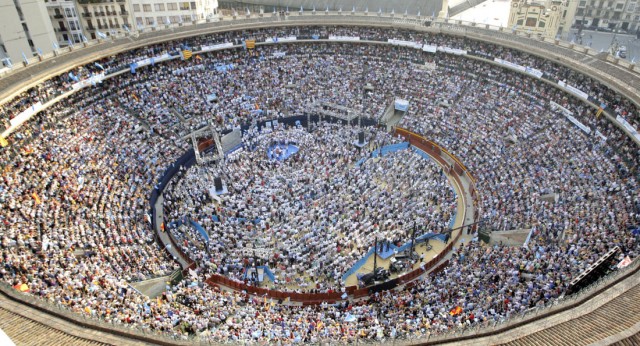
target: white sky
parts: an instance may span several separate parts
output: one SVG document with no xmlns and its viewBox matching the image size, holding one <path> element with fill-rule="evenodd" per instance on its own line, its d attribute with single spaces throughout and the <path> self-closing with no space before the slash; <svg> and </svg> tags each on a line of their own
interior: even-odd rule
<svg viewBox="0 0 640 346">
<path fill-rule="evenodd" d="M 499 26 L 507 27 L 509 12 L 512 3 L 508 0 L 488 0 L 451 18 L 454 19 Z"/>
</svg>

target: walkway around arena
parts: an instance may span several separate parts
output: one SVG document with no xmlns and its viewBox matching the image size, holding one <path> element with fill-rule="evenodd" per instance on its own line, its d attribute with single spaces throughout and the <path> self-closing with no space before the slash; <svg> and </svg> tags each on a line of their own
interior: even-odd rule
<svg viewBox="0 0 640 346">
<path fill-rule="evenodd" d="M 49 346 L 62 345 L 70 345 L 77 346 L 90 345 L 94 346 L 101 345 L 149 345 L 146 343 L 122 337 L 111 334 L 85 328 L 16 302 L 0 293 L 0 327 L 12 340 L 17 345 L 32 345 L 36 346 L 45 345 Z"/>
</svg>

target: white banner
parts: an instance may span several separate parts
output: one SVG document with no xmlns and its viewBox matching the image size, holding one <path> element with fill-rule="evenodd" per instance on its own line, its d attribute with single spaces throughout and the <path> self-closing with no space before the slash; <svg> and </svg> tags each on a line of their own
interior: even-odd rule
<svg viewBox="0 0 640 346">
<path fill-rule="evenodd" d="M 165 54 L 158 56 L 157 56 L 153 58 L 155 62 L 156 63 L 168 60 L 179 58 L 179 56 L 172 56 L 168 53 L 165 53 Z"/>
<path fill-rule="evenodd" d="M 558 83 L 562 88 L 571 93 L 579 97 L 584 99 L 588 99 L 588 94 L 577 88 L 567 84 L 563 81 L 559 81 Z"/>
<path fill-rule="evenodd" d="M 552 101 L 550 101 L 552 111 L 553 110 L 560 110 L 565 117 L 575 125 L 583 131 L 588 134 L 592 133 L 591 132 L 591 129 L 587 126 L 583 124 L 578 120 L 574 117 L 572 112 L 558 104 Z"/>
<path fill-rule="evenodd" d="M 227 42 L 229 43 L 224 43 L 212 45 L 211 46 L 205 45 L 201 46 L 201 48 L 202 52 L 206 52 L 216 50 L 233 47 L 233 43 Z"/>
<path fill-rule="evenodd" d="M 619 114 L 618 116 L 617 114 L 616 119 L 620 124 L 622 124 L 625 129 L 631 133 L 631 135 L 635 137 L 639 140 L 640 140 L 640 135 L 635 128 L 622 117 Z"/>
<path fill-rule="evenodd" d="M 273 55 L 273 57 L 282 57 L 286 56 L 286 52 L 274 52 Z"/>
<path fill-rule="evenodd" d="M 509 61 L 497 58 L 494 58 L 494 61 L 502 65 L 515 69 L 533 76 L 538 78 L 542 78 L 543 72 L 539 70 L 528 67 L 522 66 Z"/>
<path fill-rule="evenodd" d="M 30 107 L 25 110 L 17 115 L 17 116 L 11 119 L 10 118 L 10 122 L 11 126 L 18 126 L 15 124 L 20 124 L 27 120 L 32 116 L 38 112 L 43 108 L 43 106 L 41 102 L 37 102 Z"/>
<path fill-rule="evenodd" d="M 419 43 L 411 41 L 407 41 L 394 39 L 388 39 L 388 42 L 393 45 L 395 45 L 420 49 L 424 46 L 423 45 Z"/>
<path fill-rule="evenodd" d="M 329 38 L 329 40 L 346 41 L 360 41 L 360 37 L 348 36 L 338 36 L 330 35 Z"/>
<path fill-rule="evenodd" d="M 105 76 L 104 72 L 99 73 L 101 74 L 95 74 L 90 77 L 90 78 L 82 80 L 73 84 L 72 85 L 72 90 L 76 90 L 102 82 L 104 80 Z"/>
<path fill-rule="evenodd" d="M 607 137 L 602 134 L 599 130 L 596 130 L 595 134 L 599 137 L 604 141 L 607 141 Z"/>
<path fill-rule="evenodd" d="M 423 51 L 431 53 L 436 53 L 437 49 L 437 46 L 436 46 L 425 44 L 422 49 Z"/>
<path fill-rule="evenodd" d="M 284 37 L 268 38 L 264 41 L 267 43 L 271 43 L 288 42 L 297 41 L 297 37 L 295 36 L 287 36 L 289 37 Z"/>
<path fill-rule="evenodd" d="M 468 51 L 464 50 L 458 49 L 442 46 L 440 46 L 436 49 L 439 51 L 444 52 L 449 54 L 460 55 L 466 55 Z"/>
</svg>

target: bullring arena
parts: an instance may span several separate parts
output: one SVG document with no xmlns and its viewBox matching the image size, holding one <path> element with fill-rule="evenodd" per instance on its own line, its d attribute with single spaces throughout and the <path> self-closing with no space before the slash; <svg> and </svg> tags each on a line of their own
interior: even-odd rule
<svg viewBox="0 0 640 346">
<path fill-rule="evenodd" d="M 639 343 L 640 295 L 637 257 L 640 219 L 638 110 L 640 77 L 636 66 L 580 46 L 491 27 L 447 20 L 323 12 L 287 16 L 236 18 L 89 42 L 2 76 L 3 157 L 0 187 L 2 252 L 0 326 L 17 344 L 178 344 L 384 344 L 633 345 Z"/>
</svg>

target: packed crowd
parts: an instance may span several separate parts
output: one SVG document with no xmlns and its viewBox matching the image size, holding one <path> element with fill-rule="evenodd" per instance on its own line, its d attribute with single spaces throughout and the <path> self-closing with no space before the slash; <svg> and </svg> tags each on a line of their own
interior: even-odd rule
<svg viewBox="0 0 640 346">
<path fill-rule="evenodd" d="M 245 39 L 255 39 L 258 43 L 270 38 L 295 36 L 299 39 L 310 39 L 314 38 L 325 39 L 331 35 L 359 37 L 363 40 L 374 41 L 385 41 L 389 38 L 467 50 L 468 54 L 490 59 L 499 58 L 521 65 L 537 69 L 545 73 L 545 78 L 557 81 L 563 81 L 587 93 L 595 104 L 604 103 L 613 114 L 622 116 L 636 129 L 640 128 L 640 113 L 635 105 L 627 99 L 618 97 L 615 91 L 585 75 L 559 64 L 543 58 L 498 45 L 457 37 L 427 33 L 419 33 L 408 30 L 390 30 L 375 28 L 333 27 L 319 26 L 317 27 L 295 27 L 259 29 L 248 31 L 233 31 L 199 36 L 179 41 L 172 41 L 137 49 L 102 59 L 96 62 L 81 66 L 22 93 L 0 108 L 0 115 L 7 128 L 9 119 L 14 117 L 37 101 L 44 102 L 65 91 L 71 90 L 71 85 L 75 82 L 74 78 L 83 79 L 100 72 L 110 73 L 128 69 L 131 63 L 167 53 L 177 55 L 177 50 L 186 48 L 196 50 L 201 46 L 222 43 L 232 43 L 240 47 Z"/>
<path fill-rule="evenodd" d="M 219 273 L 241 281 L 245 279 L 245 270 L 253 264 L 255 251 L 268 251 L 260 257 L 272 270 L 283 288 L 290 283 L 320 291 L 337 288 L 342 282 L 342 275 L 373 246 L 376 238 L 381 242 L 389 241 L 399 246 L 410 240 L 412 228 L 406 227 L 409 219 L 420 225 L 418 234 L 446 232 L 456 210 L 455 195 L 446 178 L 435 163 L 410 150 L 391 152 L 379 158 L 368 159 L 373 149 L 399 141 L 387 133 L 371 129 L 368 133 L 368 145 L 361 149 L 353 144 L 360 128 L 343 125 L 322 124 L 312 133 L 296 128 L 259 131 L 252 129 L 243 139 L 245 149 L 230 155 L 224 164 L 207 167 L 194 166 L 186 172 L 165 193 L 164 205 L 167 225 L 177 224 L 186 218 L 203 226 L 212 240 L 207 245 L 194 229 L 189 236 L 184 236 L 184 228 L 179 228 L 174 234 L 189 245 L 183 249 L 187 253 L 201 253 L 200 260 L 212 267 L 211 273 Z M 295 143 L 301 150 L 285 161 L 267 158 L 267 151 L 276 143 Z M 229 193 L 221 195 L 219 202 L 209 196 L 216 177 L 222 177 L 229 183 Z"/>
<path fill-rule="evenodd" d="M 637 159 L 639 150 L 621 131 L 579 101 L 530 78 L 480 62 L 448 55 L 431 55 L 409 48 L 336 44 L 308 44 L 260 48 L 256 57 L 237 50 L 220 52 L 187 62 L 175 61 L 109 79 L 94 88 L 86 89 L 39 115 L 10 136 L 11 146 L 2 150 L 2 179 L 0 183 L 1 280 L 19 288 L 25 283 L 32 294 L 84 314 L 115 323 L 185 337 L 192 334 L 213 341 L 299 342 L 306 341 L 426 337 L 462 326 L 486 325 L 548 302 L 562 295 L 570 281 L 615 245 L 633 259 L 639 254 L 637 238 L 626 228 L 640 223 Z M 357 54 L 389 57 L 369 64 L 366 77 L 376 87 L 369 110 L 372 117 L 391 96 L 410 100 L 410 108 L 401 125 L 436 141 L 461 158 L 475 177 L 483 217 L 489 229 L 534 228 L 528 247 L 485 246 L 475 242 L 458 246 L 448 268 L 433 277 L 422 279 L 410 290 L 378 293 L 366 301 L 303 308 L 276 304 L 238 292 L 225 292 L 202 284 L 211 272 L 241 275 L 233 264 L 240 258 L 217 250 L 244 247 L 251 235 L 267 234 L 267 218 L 281 221 L 268 223 L 273 238 L 293 250 L 295 265 L 273 266 L 281 279 L 300 269 L 317 271 L 323 259 L 301 258 L 314 246 L 320 253 L 325 239 L 314 235 L 314 228 L 340 230 L 353 227 L 362 237 L 329 239 L 328 249 L 344 253 L 343 263 L 326 258 L 327 283 L 370 244 L 368 222 L 385 225 L 387 215 L 375 205 L 395 198 L 377 186 L 371 192 L 380 199 L 369 201 L 371 210 L 338 197 L 352 195 L 349 177 L 363 186 L 379 179 L 399 187 L 413 181 L 401 167 L 419 167 L 420 188 L 440 198 L 433 230 L 438 231 L 449 221 L 441 204 L 451 200 L 450 187 L 427 186 L 445 182 L 428 175 L 430 165 L 407 151 L 363 163 L 358 169 L 330 166 L 329 161 L 357 162 L 362 156 L 340 142 L 357 139 L 352 128 L 321 125 L 311 134 L 295 129 L 267 133 L 251 130 L 245 136 L 245 149 L 230 156 L 221 171 L 205 166 L 182 172 L 184 176 L 168 190 L 168 222 L 187 216 L 202 222 L 215 240 L 205 249 L 189 227 L 176 234 L 199 265 L 191 276 L 156 299 L 149 299 L 128 286 L 130 282 L 167 274 L 178 265 L 155 242 L 148 215 L 147 197 L 166 167 L 190 146 L 180 136 L 208 119 L 189 121 L 208 94 L 217 93 L 219 108 L 229 104 L 237 113 L 228 113 L 220 126 L 226 128 L 300 110 L 299 91 L 280 91 L 291 80 L 309 75 L 307 95 L 358 108 L 360 100 L 344 97 L 362 81 L 363 61 Z M 266 86 L 234 70 L 261 72 L 250 64 L 272 69 L 263 73 L 282 103 L 269 104 L 268 95 L 254 105 L 242 118 L 233 100 L 242 95 L 258 95 Z M 313 174 L 307 173 L 308 183 L 293 182 L 284 192 L 276 174 L 315 167 L 309 161 L 323 159 L 333 182 L 312 184 Z M 268 144 L 294 137 L 301 150 L 297 156 L 278 163 L 261 161 L 247 165 L 254 158 L 264 158 Z M 260 197 L 270 194 L 257 180 L 276 186 L 272 201 L 282 206 L 301 193 L 305 202 L 288 206 L 293 210 L 309 210 L 307 215 L 276 213 Z M 331 203 L 362 210 L 360 224 L 342 220 L 322 225 Z M 233 71 L 176 76 L 174 71 L 202 64 L 206 68 L 222 61 L 234 64 Z M 232 191 L 217 207 L 205 188 L 220 173 Z M 549 106 L 549 99 L 572 111 L 576 118 L 594 130 L 588 136 Z M 407 32 L 364 29 L 361 36 L 427 39 Z M 474 49 L 526 59 L 533 65 L 540 59 L 478 43 Z M 333 73 L 329 64 L 354 63 L 355 75 Z M 600 97 L 611 96 L 594 83 L 582 78 L 580 86 Z M 414 196 L 416 202 L 394 206 L 394 214 L 408 212 L 424 200 Z M 406 237 L 392 226 L 377 231 L 394 240 Z M 462 38 L 432 37 L 450 46 L 470 44 Z M 119 67 L 140 56 L 129 53 L 104 68 Z M 369 133 L 372 144 L 392 143 L 384 134 Z M 436 70 L 416 69 L 413 62 L 434 61 Z M 621 99 L 614 106 L 632 116 L 636 112 Z M 359 29 L 336 28 L 326 31 L 346 35 Z M 318 206 L 304 204 L 314 188 Z M 561 74 L 564 69 L 541 61 L 553 73 Z M 232 224 L 241 216 L 259 223 Z M 211 80 L 226 83 L 226 89 L 212 86 Z M 286 51 L 286 57 L 273 57 L 273 51 Z M 558 193 L 557 202 L 541 197 Z M 225 113 L 201 107 L 200 112 Z M 294 241 L 296 232 L 306 243 Z M 224 222 L 213 222 L 213 214 Z M 307 227 L 292 227 L 297 222 Z"/>
</svg>

